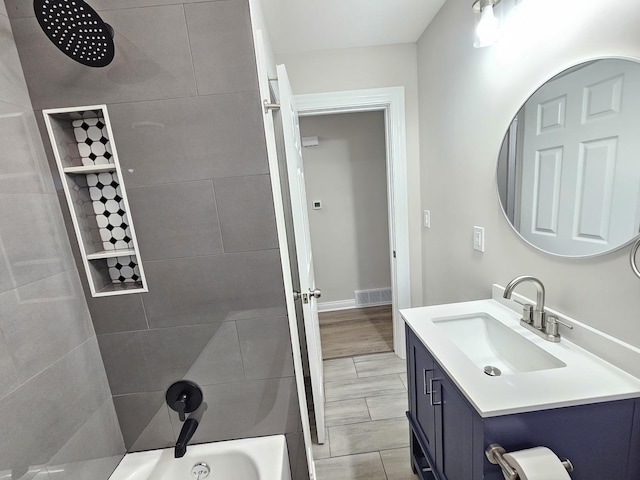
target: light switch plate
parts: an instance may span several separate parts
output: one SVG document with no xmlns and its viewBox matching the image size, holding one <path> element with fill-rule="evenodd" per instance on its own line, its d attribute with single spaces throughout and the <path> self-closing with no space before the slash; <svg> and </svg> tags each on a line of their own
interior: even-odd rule
<svg viewBox="0 0 640 480">
<path fill-rule="evenodd" d="M 425 228 L 429 228 L 431 227 L 430 210 L 424 210 L 423 213 L 423 225 Z"/>
<path fill-rule="evenodd" d="M 484 231 L 484 227 L 474 226 L 473 229 L 473 249 L 481 252 L 484 252 L 485 244 Z"/>
</svg>

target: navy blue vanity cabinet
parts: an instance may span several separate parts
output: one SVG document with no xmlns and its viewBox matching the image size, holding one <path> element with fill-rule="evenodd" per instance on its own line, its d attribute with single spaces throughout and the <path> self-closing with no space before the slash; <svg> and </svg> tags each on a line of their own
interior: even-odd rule
<svg viewBox="0 0 640 480">
<path fill-rule="evenodd" d="M 424 346 L 409 329 L 407 339 L 408 376 L 410 385 L 409 418 L 411 426 L 411 445 L 413 469 L 425 480 L 435 479 L 440 480 L 472 479 L 472 466 L 473 412 L 463 397 L 432 357 Z M 434 467 L 432 472 L 424 471 L 426 467 Z"/>
<path fill-rule="evenodd" d="M 499 467 L 488 462 L 483 452 L 492 443 L 501 444 L 508 452 L 539 446 L 547 446 L 559 456 L 569 458 L 575 467 L 571 480 L 640 480 L 640 400 L 634 399 L 613 401 L 484 418 L 479 415 L 409 327 L 407 329 L 407 361 L 408 365 L 410 442 L 412 467 L 422 480 L 505 480 Z"/>
</svg>

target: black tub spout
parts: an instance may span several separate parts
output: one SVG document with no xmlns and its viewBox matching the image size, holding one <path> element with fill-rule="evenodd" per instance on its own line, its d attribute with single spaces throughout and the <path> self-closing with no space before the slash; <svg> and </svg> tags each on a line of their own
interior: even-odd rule
<svg viewBox="0 0 640 480">
<path fill-rule="evenodd" d="M 180 458 L 184 456 L 186 452 L 188 444 L 195 432 L 198 426 L 198 421 L 193 418 L 187 418 L 183 425 L 178 438 L 177 442 L 175 446 L 175 458 Z"/>
</svg>

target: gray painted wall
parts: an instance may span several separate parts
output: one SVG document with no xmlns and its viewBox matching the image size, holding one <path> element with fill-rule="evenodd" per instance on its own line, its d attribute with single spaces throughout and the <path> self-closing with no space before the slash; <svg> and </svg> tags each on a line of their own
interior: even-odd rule
<svg viewBox="0 0 640 480">
<path fill-rule="evenodd" d="M 123 455 L 125 450 L 100 353 L 65 229 L 56 191 L 45 156 L 4 4 L 0 2 L 0 153 L 0 337 L 0 477 L 15 479 L 63 480 L 107 479 Z"/>
<path fill-rule="evenodd" d="M 354 290 L 361 290 L 391 287 L 386 168 L 386 153 L 384 112 L 370 112 L 300 117 L 301 136 L 319 136 L 319 146 L 303 149 L 306 189 L 316 282 L 323 292 L 321 302 L 354 300 Z M 322 209 L 314 210 L 311 203 L 316 200 L 322 201 Z"/>
<path fill-rule="evenodd" d="M 6 1 L 34 107 L 41 108 L 107 103 L 108 107 L 148 283 L 150 293 L 97 299 L 87 298 L 127 450 L 141 450 L 173 446 L 181 427 L 177 414 L 166 407 L 163 393 L 172 382 L 186 377 L 202 385 L 207 406 L 193 443 L 284 433 L 288 434 L 292 460 L 298 458 L 301 430 L 270 183 L 260 107 L 248 5 L 246 1 L 226 0 L 169 4 L 164 0 L 93 1 L 92 5 L 115 30 L 116 58 L 108 68 L 90 70 L 66 58 L 49 43 L 22 0 Z M 298 470 L 306 475 L 306 465 Z"/>
<path fill-rule="evenodd" d="M 516 275 L 529 274 L 539 277 L 547 287 L 547 305 L 638 347 L 640 343 L 638 321 L 640 280 L 634 276 L 628 264 L 629 248 L 591 259 L 564 259 L 539 252 L 520 240 L 505 221 L 497 198 L 495 172 L 498 154 L 504 133 L 514 115 L 526 98 L 543 82 L 571 65 L 602 56 L 640 57 L 640 3 L 616 0 L 607 3 L 541 0 L 522 3 L 529 7 L 525 22 L 508 34 L 501 45 L 483 49 L 473 49 L 471 8 L 467 0 L 448 0 L 418 43 L 420 113 L 422 207 L 432 209 L 432 228 L 423 232 L 424 297 L 426 305 L 490 297 L 490 283 L 505 284 Z M 486 252 L 482 254 L 472 249 L 472 225 L 486 227 Z M 531 297 L 535 292 L 521 286 L 521 292 Z"/>
</svg>

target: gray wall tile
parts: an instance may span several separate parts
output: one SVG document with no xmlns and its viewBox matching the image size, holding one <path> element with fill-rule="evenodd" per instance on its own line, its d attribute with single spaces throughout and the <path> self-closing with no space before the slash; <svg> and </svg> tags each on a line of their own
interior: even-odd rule
<svg viewBox="0 0 640 480">
<path fill-rule="evenodd" d="M 191 380 L 201 385 L 207 385 L 245 380 L 235 323 L 231 322 L 159 329 L 143 332 L 143 350 L 149 366 L 150 386 L 151 390 L 165 390 L 173 383 L 184 378 Z"/>
<path fill-rule="evenodd" d="M 111 402 L 106 376 L 73 260 L 56 193 L 10 29 L 3 9 L 0 13 L 0 62 L 3 72 L 0 78 L 0 195 L 0 341 L 0 430 L 12 434 L 0 436 L 0 476 L 26 480 L 51 480 L 48 462 L 75 460 L 65 470 L 65 480 L 75 480 L 70 474 L 75 466 L 83 465 L 84 478 L 106 480 L 110 472 L 106 464 L 114 465 L 125 449 L 113 411 L 106 413 L 104 405 Z"/>
<path fill-rule="evenodd" d="M 109 110 L 116 143 L 123 171 L 124 183 L 129 187 L 243 175 L 268 174 L 268 167 L 259 95 L 255 93 L 207 96 L 110 105 Z"/>
<path fill-rule="evenodd" d="M 113 62 L 105 68 L 88 68 L 63 55 L 47 38 L 41 30 L 35 18 L 21 18 L 12 20 L 12 26 L 30 93 L 33 106 L 38 109 L 172 97 L 188 96 L 195 94 L 195 84 L 189 50 L 189 44 L 182 5 L 116 10 L 103 13 L 102 18 L 115 29 L 116 54 Z"/>
<path fill-rule="evenodd" d="M 134 223 L 143 261 L 217 254 L 223 252 L 220 228 L 216 212 L 216 204 L 211 180 L 204 180 L 134 188 L 128 188 L 132 219 Z"/>
<path fill-rule="evenodd" d="M 81 464 L 92 459 L 108 459 L 125 453 L 124 445 L 117 418 L 112 398 L 109 396 L 99 409 L 87 420 L 52 458 L 49 462 L 49 467 L 56 466 L 65 466 L 65 471 L 69 471 L 73 464 Z M 77 465 L 72 468 L 77 470 L 83 467 Z"/>
<path fill-rule="evenodd" d="M 34 194 L 15 196 L 17 195 L 0 193 L 0 226 L 5 227 L 0 230 L 0 241 L 4 247 L 2 253 L 8 266 L 10 280 L 6 285 L 7 289 L 29 284 L 37 281 L 69 270 L 74 267 L 67 238 L 62 227 L 62 217 L 55 196 Z"/>
<path fill-rule="evenodd" d="M 93 335 L 93 330 L 77 275 L 75 270 L 45 279 L 11 291 L 0 294 L 0 310 L 3 314 L 0 318 L 0 326 L 20 381 L 24 382 L 58 360 Z"/>
<path fill-rule="evenodd" d="M 294 376 L 292 355 L 288 321 L 285 317 L 258 319 L 237 321 L 237 327 L 246 379 L 261 379 Z"/>
<path fill-rule="evenodd" d="M 267 174 L 260 176 L 248 176 L 220 179 L 214 180 L 214 188 L 216 196 L 225 252 L 237 252 L 278 248 L 278 243 L 270 178 Z"/>
<path fill-rule="evenodd" d="M 0 470 L 4 470 L 32 465 L 42 465 L 49 461 L 104 403 L 108 399 L 109 393 L 95 338 L 92 338 L 12 393 L 0 400 L 0 424 L 3 430 L 14 434 L 0 436 Z"/>
<path fill-rule="evenodd" d="M 216 1 L 185 5 L 185 10 L 199 95 L 252 91 L 257 91 L 257 75 L 252 36 L 248 1 Z"/>
<path fill-rule="evenodd" d="M 279 252 L 275 250 L 264 251 L 146 262 L 145 269 L 150 291 L 142 296 L 151 328 L 217 322 L 225 320 L 228 315 L 244 310 L 283 306 L 284 298 Z"/>
<path fill-rule="evenodd" d="M 9 20 L 6 16 L 0 16 L 0 63 L 3 67 L 3 78 L 2 82 L 3 92 L 1 100 L 10 102 L 25 107 L 30 108 L 31 104 L 24 76 L 13 37 Z"/>
<path fill-rule="evenodd" d="M 202 420 L 191 442 L 196 443 L 292 432 L 297 432 L 297 417 L 298 405 L 294 377 L 287 378 L 251 381 L 202 387 L 207 409 L 203 412 Z M 179 432 L 182 425 L 175 413 L 171 418 L 175 433 Z"/>
<path fill-rule="evenodd" d="M 4 194 L 32 194 L 55 193 L 55 190 L 42 144 L 35 115 L 30 108 L 17 106 L 7 103 L 0 102 L 0 128 L 3 133 L 0 137 L 0 151 L 4 153 L 0 165 L 0 191 Z"/>
<path fill-rule="evenodd" d="M 18 387 L 19 384 L 16 370 L 8 350 L 8 348 L 3 336 L 0 331 L 0 398 L 1 398 L 8 394 Z"/>
<path fill-rule="evenodd" d="M 87 290 L 86 296 L 89 309 L 95 330 L 97 334 L 115 333 L 129 331 L 146 330 L 148 327 L 140 294 L 122 295 L 107 297 L 91 297 Z"/>
<path fill-rule="evenodd" d="M 149 374 L 146 359 L 144 355 L 142 340 L 142 332 L 127 332 L 101 335 L 97 336 L 101 353 L 112 394 L 117 395 L 138 392 L 149 392 Z"/>
<path fill-rule="evenodd" d="M 169 418 L 168 409 L 165 403 L 164 392 L 148 392 L 117 396 L 113 398 L 125 444 L 128 451 L 161 448 L 175 445 L 175 438 Z"/>
</svg>

